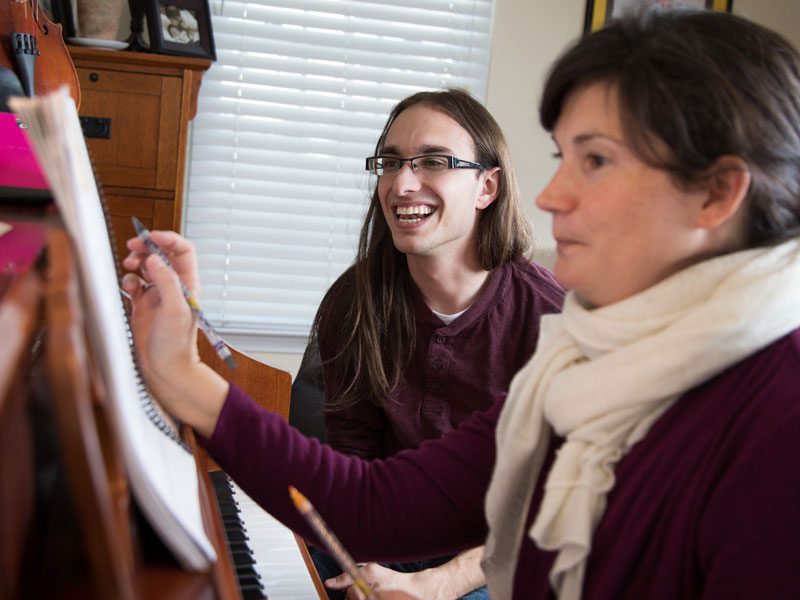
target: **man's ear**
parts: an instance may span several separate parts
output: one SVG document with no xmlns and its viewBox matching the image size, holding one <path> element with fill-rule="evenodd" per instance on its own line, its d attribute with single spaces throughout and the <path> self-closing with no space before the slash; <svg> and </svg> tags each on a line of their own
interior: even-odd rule
<svg viewBox="0 0 800 600">
<path fill-rule="evenodd" d="M 477 209 L 481 210 L 486 208 L 494 202 L 499 194 L 500 178 L 501 167 L 495 167 L 481 173 L 483 181 L 483 185 L 475 205 Z"/>
<path fill-rule="evenodd" d="M 743 205 L 749 191 L 751 180 L 751 175 L 748 165 L 739 157 L 732 155 L 727 155 L 719 158 L 710 170 L 707 185 L 707 196 L 702 206 L 699 225 L 705 229 L 711 230 L 716 229 L 732 220 Z"/>
</svg>

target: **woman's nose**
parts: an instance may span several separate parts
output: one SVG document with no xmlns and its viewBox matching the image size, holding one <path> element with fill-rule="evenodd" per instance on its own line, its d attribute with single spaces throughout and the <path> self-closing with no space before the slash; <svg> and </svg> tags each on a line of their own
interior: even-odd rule
<svg viewBox="0 0 800 600">
<path fill-rule="evenodd" d="M 569 178 L 562 166 L 558 169 L 549 182 L 536 198 L 535 203 L 541 209 L 548 212 L 553 213 L 568 211 L 575 201 L 574 194 L 571 188 Z"/>
</svg>

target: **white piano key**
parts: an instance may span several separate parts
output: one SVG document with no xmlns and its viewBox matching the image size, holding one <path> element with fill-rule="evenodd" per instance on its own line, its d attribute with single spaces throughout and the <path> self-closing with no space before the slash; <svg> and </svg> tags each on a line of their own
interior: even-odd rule
<svg viewBox="0 0 800 600">
<path fill-rule="evenodd" d="M 319 597 L 293 533 L 265 511 L 243 492 L 235 483 L 231 482 L 235 499 L 238 503 L 241 512 L 240 517 L 247 531 L 249 539 L 248 544 L 254 555 L 256 572 L 260 574 L 264 588 L 270 600 L 311 600 Z"/>
</svg>

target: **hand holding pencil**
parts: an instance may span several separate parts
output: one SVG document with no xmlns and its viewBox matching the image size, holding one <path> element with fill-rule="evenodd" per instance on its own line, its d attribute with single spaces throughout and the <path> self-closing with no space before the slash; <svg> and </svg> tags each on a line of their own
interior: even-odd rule
<svg viewBox="0 0 800 600">
<path fill-rule="evenodd" d="M 181 283 L 194 292 L 199 290 L 196 255 L 192 243 L 175 232 L 165 231 L 152 231 L 153 240 L 168 257 L 170 266 L 158 255 L 150 253 L 141 238 L 137 237 L 126 241 L 130 254 L 123 260 L 123 265 L 129 272 L 122 277 L 122 287 L 131 299 L 130 323 L 142 372 L 154 396 L 168 412 L 206 437 L 212 433 L 229 388 L 228 382 L 200 361 L 197 344 L 197 324 L 196 319 L 181 289 Z"/>
<path fill-rule="evenodd" d="M 378 600 L 366 581 L 362 578 L 358 567 L 349 554 L 325 523 L 306 497 L 293 486 L 289 486 L 289 494 L 296 507 L 325 545 L 329 554 L 336 559 L 343 571 L 351 576 L 355 585 L 364 595 L 367 600 Z"/>
<path fill-rule="evenodd" d="M 236 365 L 231 353 L 216 330 L 206 317 L 193 293 L 184 283 L 180 281 L 181 290 L 198 322 L 198 326 L 204 333 L 218 355 L 232 370 Z M 153 240 L 148 229 L 133 215 L 132 222 L 137 234 L 144 244 L 148 252 L 160 256 L 166 264 L 172 268 L 169 258 Z"/>
</svg>

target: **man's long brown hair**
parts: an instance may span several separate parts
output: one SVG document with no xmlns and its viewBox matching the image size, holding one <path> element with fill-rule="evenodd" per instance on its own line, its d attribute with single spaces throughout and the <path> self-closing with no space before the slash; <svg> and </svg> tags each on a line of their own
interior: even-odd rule
<svg viewBox="0 0 800 600">
<path fill-rule="evenodd" d="M 416 320 L 411 293 L 412 282 L 405 255 L 396 249 L 379 200 L 376 182 L 361 232 L 355 261 L 333 285 L 323 299 L 312 329 L 320 343 L 328 382 L 326 411 L 337 410 L 364 400 L 383 401 L 396 386 L 413 352 L 416 341 Z M 477 251 L 482 268 L 489 270 L 518 259 L 532 249 L 532 229 L 520 197 L 507 143 L 498 124 L 487 110 L 463 89 L 419 92 L 403 100 L 393 108 L 376 145 L 375 154 L 381 154 L 389 129 L 399 114 L 413 106 L 422 105 L 441 112 L 454 120 L 470 134 L 476 150 L 475 160 L 487 168 L 500 167 L 500 179 L 497 199 L 480 213 L 477 235 Z"/>
</svg>

